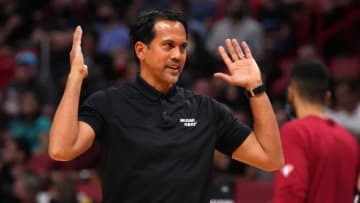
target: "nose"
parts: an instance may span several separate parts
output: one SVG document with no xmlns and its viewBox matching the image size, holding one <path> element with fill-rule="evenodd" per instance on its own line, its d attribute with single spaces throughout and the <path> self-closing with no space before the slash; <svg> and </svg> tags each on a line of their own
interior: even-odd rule
<svg viewBox="0 0 360 203">
<path fill-rule="evenodd" d="M 180 59 L 184 53 L 181 49 L 180 47 L 176 47 L 172 50 L 171 57 L 173 59 L 180 60 Z"/>
</svg>

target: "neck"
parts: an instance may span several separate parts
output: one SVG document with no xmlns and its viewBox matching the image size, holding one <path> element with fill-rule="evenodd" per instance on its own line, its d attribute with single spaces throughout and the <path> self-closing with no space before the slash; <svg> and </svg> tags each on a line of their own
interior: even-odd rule
<svg viewBox="0 0 360 203">
<path fill-rule="evenodd" d="M 168 84 L 162 83 L 158 81 L 153 79 L 152 77 L 148 77 L 149 75 L 150 74 L 146 74 L 145 71 L 140 71 L 140 77 L 145 81 L 151 86 L 154 88 L 158 91 L 165 94 L 172 86 L 172 84 Z"/>
<path fill-rule="evenodd" d="M 324 110 L 324 106 L 321 104 L 312 103 L 307 101 L 301 100 L 297 100 L 294 105 L 297 117 L 299 118 L 303 118 L 309 116 L 316 116 L 322 118 L 326 118 L 326 116 Z"/>
</svg>

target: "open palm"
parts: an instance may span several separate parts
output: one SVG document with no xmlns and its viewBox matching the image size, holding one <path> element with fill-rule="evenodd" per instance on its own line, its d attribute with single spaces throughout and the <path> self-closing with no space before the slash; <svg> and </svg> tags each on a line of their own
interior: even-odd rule
<svg viewBox="0 0 360 203">
<path fill-rule="evenodd" d="M 242 46 L 244 53 L 236 39 L 226 39 L 225 43 L 229 53 L 229 56 L 225 51 L 224 47 L 220 46 L 218 50 L 220 55 L 225 63 L 229 71 L 229 74 L 221 73 L 215 73 L 214 76 L 222 79 L 232 85 L 242 87 L 246 89 L 252 89 L 262 84 L 261 78 L 261 74 L 258 66 L 255 61 L 249 48 L 246 42 L 242 42 Z"/>
<path fill-rule="evenodd" d="M 79 75 L 83 78 L 85 78 L 88 74 L 87 66 L 84 63 L 84 59 L 83 54 L 81 49 L 82 31 L 81 27 L 79 26 L 77 26 L 73 34 L 73 41 L 72 48 L 70 52 L 70 57 L 71 73 L 69 73 L 75 75 Z"/>
</svg>

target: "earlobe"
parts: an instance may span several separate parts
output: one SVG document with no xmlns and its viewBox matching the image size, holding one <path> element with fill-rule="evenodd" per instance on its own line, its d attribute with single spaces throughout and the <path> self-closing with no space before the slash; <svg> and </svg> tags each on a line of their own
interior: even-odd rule
<svg viewBox="0 0 360 203">
<path fill-rule="evenodd" d="M 294 95 L 293 90 L 291 86 L 288 86 L 287 91 L 287 97 L 288 101 L 292 101 L 293 99 L 293 95 L 294 97 L 293 93 Z"/>
<path fill-rule="evenodd" d="M 145 47 L 146 45 L 144 43 L 140 42 L 136 42 L 134 47 L 135 51 L 137 57 L 140 61 L 144 59 L 144 55 Z"/>
</svg>

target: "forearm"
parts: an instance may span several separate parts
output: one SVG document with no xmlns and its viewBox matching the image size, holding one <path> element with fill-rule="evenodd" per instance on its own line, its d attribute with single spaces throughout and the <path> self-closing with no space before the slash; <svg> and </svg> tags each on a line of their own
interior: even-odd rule
<svg viewBox="0 0 360 203">
<path fill-rule="evenodd" d="M 274 165 L 278 165 L 282 166 L 283 162 L 283 155 L 279 131 L 277 121 L 274 113 L 269 99 L 266 93 L 262 93 L 258 95 L 250 98 L 250 103 L 254 121 L 254 127 L 253 131 L 261 147 L 266 154 L 269 159 Z"/>
<path fill-rule="evenodd" d="M 55 114 L 52 125 L 50 130 L 49 147 L 49 153 L 52 158 L 57 159 L 63 159 L 69 155 L 66 154 L 71 154 L 71 150 L 72 150 L 76 142 L 78 134 L 78 112 L 79 100 L 82 82 L 83 80 L 75 76 L 69 75 L 66 85 L 64 93 Z"/>
</svg>

